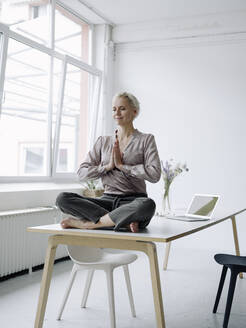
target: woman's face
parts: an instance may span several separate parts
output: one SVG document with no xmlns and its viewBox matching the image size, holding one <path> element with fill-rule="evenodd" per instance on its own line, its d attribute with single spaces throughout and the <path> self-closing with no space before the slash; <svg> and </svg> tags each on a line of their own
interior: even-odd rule
<svg viewBox="0 0 246 328">
<path fill-rule="evenodd" d="M 132 122 L 135 117 L 137 112 L 135 108 L 131 107 L 128 101 L 125 97 L 117 97 L 113 102 L 113 117 L 117 124 L 118 125 L 122 126 L 126 126 L 132 123 Z"/>
</svg>

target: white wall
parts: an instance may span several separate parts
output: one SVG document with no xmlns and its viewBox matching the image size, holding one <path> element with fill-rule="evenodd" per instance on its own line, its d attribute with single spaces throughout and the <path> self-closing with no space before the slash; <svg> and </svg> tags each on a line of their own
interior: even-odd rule
<svg viewBox="0 0 246 328">
<path fill-rule="evenodd" d="M 213 193 L 222 195 L 221 202 L 230 209 L 245 207 L 246 201 L 246 176 L 244 171 L 246 164 L 245 144 L 246 138 L 245 122 L 246 118 L 246 95 L 245 91 L 246 79 L 246 41 L 237 39 L 231 35 L 229 39 L 219 36 L 212 39 L 208 37 L 197 38 L 196 42 L 175 40 L 171 43 L 164 40 L 118 44 L 115 65 L 115 91 L 127 90 L 135 94 L 140 100 L 142 113 L 136 121 L 136 126 L 139 130 L 155 134 L 159 150 L 160 158 L 164 160 L 172 158 L 178 161 L 187 161 L 190 172 L 176 178 L 172 186 L 171 194 L 173 207 L 187 206 L 194 193 Z M 230 223 L 226 223 L 217 227 L 179 241 L 174 242 L 183 247 L 194 247 L 227 250 L 233 250 L 233 242 Z M 161 180 L 157 185 L 148 184 L 149 195 L 155 199 L 158 208 L 160 207 L 163 184 Z M 246 253 L 246 244 L 243 233 L 246 228 L 246 213 L 238 221 L 240 232 L 241 247 Z M 134 40 L 134 28 L 129 35 Z M 145 29 L 141 29 L 141 41 Z M 116 35 L 120 35 L 118 26 Z M 199 244 L 194 241 L 200 239 Z M 137 28 L 136 34 L 140 32 Z"/>
</svg>

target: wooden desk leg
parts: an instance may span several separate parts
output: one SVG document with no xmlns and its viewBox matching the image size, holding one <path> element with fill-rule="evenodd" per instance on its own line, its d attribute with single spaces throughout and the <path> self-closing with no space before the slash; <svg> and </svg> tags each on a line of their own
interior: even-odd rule
<svg viewBox="0 0 246 328">
<path fill-rule="evenodd" d="M 240 252 L 238 238 L 236 223 L 235 216 L 232 216 L 231 218 L 232 222 L 232 226 L 233 230 L 234 241 L 235 247 L 236 255 L 240 256 Z M 242 271 L 239 275 L 241 279 L 243 278 L 243 274 Z"/>
<path fill-rule="evenodd" d="M 172 242 L 167 242 L 165 248 L 165 254 L 163 266 L 163 270 L 167 270 L 168 260 L 170 251 L 171 243 Z"/>
<path fill-rule="evenodd" d="M 38 305 L 36 315 L 35 323 L 34 327 L 37 328 L 41 328 L 43 325 L 43 323 L 48 296 L 48 295 L 51 279 L 53 268 L 54 261 L 56 252 L 57 244 L 54 244 L 53 240 L 53 236 L 49 237 L 48 245 L 43 273 L 41 285 L 40 290 Z"/>
<path fill-rule="evenodd" d="M 160 282 L 160 278 L 158 264 L 158 260 L 157 255 L 156 248 L 155 244 L 151 243 L 147 243 L 147 254 L 149 258 L 150 267 L 152 284 L 154 303 L 156 315 L 157 324 L 158 328 L 165 328 L 165 323 L 163 305 L 161 287 Z"/>
</svg>

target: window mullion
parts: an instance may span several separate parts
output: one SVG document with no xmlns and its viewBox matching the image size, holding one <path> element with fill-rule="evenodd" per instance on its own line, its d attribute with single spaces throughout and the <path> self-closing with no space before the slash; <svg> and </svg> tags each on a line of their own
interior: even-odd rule
<svg viewBox="0 0 246 328">
<path fill-rule="evenodd" d="M 90 121 L 91 121 L 90 126 L 90 136 L 88 145 L 90 149 L 92 147 L 96 139 L 97 127 L 98 123 L 99 109 L 99 102 L 101 91 L 102 76 L 98 76 L 97 75 L 96 80 L 93 81 L 94 83 L 92 91 L 92 104 L 91 102 L 92 108 L 92 113 Z"/>
<path fill-rule="evenodd" d="M 56 171 L 58 155 L 59 145 L 60 133 L 62 117 L 62 113 L 64 97 L 65 85 L 67 69 L 67 56 L 64 56 L 61 78 L 60 83 L 60 87 L 58 101 L 58 106 L 56 118 L 56 123 L 54 140 L 53 155 L 52 175 L 53 176 L 55 175 Z"/>
<path fill-rule="evenodd" d="M 53 107 L 53 83 L 54 79 L 53 75 L 54 67 L 54 59 L 52 56 L 50 59 L 49 80 L 48 106 L 48 110 L 47 117 L 48 121 L 47 126 L 47 173 L 49 177 L 52 173 L 52 168 L 53 164 L 52 157 L 52 127 Z"/>
<path fill-rule="evenodd" d="M 6 66 L 8 47 L 8 43 L 9 37 L 7 32 L 4 32 L 2 35 L 1 45 L 0 64 L 0 116 L 1 118 L 1 114 L 3 95 L 4 86 L 5 74 Z"/>
<path fill-rule="evenodd" d="M 52 50 L 54 50 L 55 46 L 55 5 L 56 1 L 55 0 L 51 0 L 49 8 L 49 12 L 50 30 L 49 36 L 50 35 L 49 45 Z"/>
<path fill-rule="evenodd" d="M 97 127 L 98 122 L 99 110 L 100 101 L 101 89 L 102 81 L 102 77 L 101 74 L 98 78 L 97 89 L 97 95 L 95 99 L 96 99 L 95 108 L 96 113 L 95 118 L 95 127 Z M 96 139 L 96 128 L 94 130 L 93 140 L 95 143 Z"/>
<path fill-rule="evenodd" d="M 68 55 L 66 55 L 68 63 L 77 67 L 91 74 L 99 76 L 103 73 L 102 72 L 96 68 L 90 65 Z"/>
<path fill-rule="evenodd" d="M 49 78 L 49 84 L 48 105 L 48 109 L 47 118 L 48 122 L 47 127 L 47 175 L 50 176 L 52 175 L 53 158 L 52 153 L 52 132 L 53 124 L 52 126 L 53 110 L 53 92 L 54 78 L 53 74 L 54 70 L 54 57 L 52 56 L 50 57 Z M 49 35 L 49 46 L 53 51 L 54 49 L 55 21 L 55 2 L 56 1 L 52 0 L 51 1 L 49 5 L 49 24 L 50 28 Z"/>
</svg>

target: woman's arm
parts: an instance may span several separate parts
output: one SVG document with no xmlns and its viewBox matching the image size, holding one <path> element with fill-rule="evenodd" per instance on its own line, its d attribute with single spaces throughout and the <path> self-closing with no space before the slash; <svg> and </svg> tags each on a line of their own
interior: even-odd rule
<svg viewBox="0 0 246 328">
<path fill-rule="evenodd" d="M 155 183 L 159 181 L 161 174 L 161 167 L 158 152 L 155 141 L 154 136 L 150 134 L 146 139 L 146 141 L 144 149 L 144 164 L 131 165 L 121 164 L 118 168 L 123 172 L 131 176 L 149 181 L 153 183 Z"/>
<path fill-rule="evenodd" d="M 107 165 L 103 165 L 102 166 L 101 161 L 102 137 L 99 137 L 96 142 L 91 151 L 87 154 L 86 158 L 81 164 L 77 172 L 80 181 L 82 182 L 88 179 L 94 179 L 99 178 L 105 174 L 107 173 L 108 169 Z"/>
</svg>

